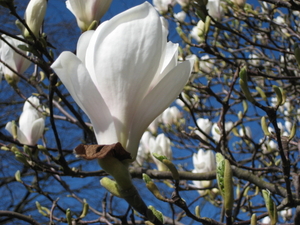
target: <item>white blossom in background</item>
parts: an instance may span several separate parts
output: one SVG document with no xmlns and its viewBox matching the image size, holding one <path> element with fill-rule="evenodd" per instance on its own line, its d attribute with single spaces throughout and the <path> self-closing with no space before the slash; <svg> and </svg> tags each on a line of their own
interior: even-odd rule
<svg viewBox="0 0 300 225">
<path fill-rule="evenodd" d="M 199 66 L 200 70 L 206 73 L 208 73 L 212 72 L 212 71 L 214 64 L 215 61 L 214 60 L 210 58 L 210 56 L 206 54 L 207 55 L 202 56 L 199 61 Z"/>
<path fill-rule="evenodd" d="M 23 74 L 28 68 L 31 64 L 31 62 L 26 58 L 19 54 L 7 44 L 2 40 L 0 38 L 0 59 L 18 73 Z M 6 79 L 9 83 L 14 84 L 18 82 L 20 78 L 17 74 L 16 74 L 10 69 L 4 65 L 5 64 L 0 63 L 2 70 L 3 73 Z M 28 53 L 22 50 L 17 47 L 19 45 L 25 45 L 25 43 L 8 36 L 2 34 L 2 38 L 6 40 L 9 44 L 15 48 L 20 52 L 25 55 L 28 55 Z M 20 37 L 22 36 L 17 36 Z"/>
<path fill-rule="evenodd" d="M 42 135 L 44 131 L 45 124 L 45 120 L 41 112 L 40 112 L 35 108 L 31 105 L 31 102 L 34 106 L 39 107 L 40 105 L 39 99 L 33 96 L 28 98 L 23 107 L 23 111 L 20 117 L 19 122 L 19 127 L 17 127 L 17 140 L 21 143 L 27 145 L 35 145 L 39 139 Z M 8 122 L 5 128 L 12 136 L 13 134 L 13 126 L 12 122 Z"/>
<path fill-rule="evenodd" d="M 150 150 L 151 154 L 154 153 L 159 154 L 157 155 L 165 156 L 170 160 L 172 160 L 172 155 L 171 144 L 170 139 L 163 134 L 163 132 L 156 137 L 154 142 L 151 142 Z M 158 160 L 153 156 L 152 157 L 159 171 L 167 171 L 168 169 L 163 163 Z"/>
<path fill-rule="evenodd" d="M 89 28 L 93 21 L 95 21 L 99 22 L 110 6 L 112 0 L 67 0 L 66 2 L 66 6 L 72 13 L 76 18 L 78 26 L 82 31 L 86 31 Z"/>
<path fill-rule="evenodd" d="M 194 26 L 191 31 L 190 34 L 190 36 L 198 42 L 202 42 L 205 41 L 205 23 L 201 20 L 199 20 L 197 24 L 197 26 Z"/>
<path fill-rule="evenodd" d="M 171 126 L 173 124 L 177 124 L 182 117 L 182 115 L 178 108 L 175 106 L 171 106 L 173 107 L 167 107 L 169 108 L 165 109 L 161 116 L 161 120 L 164 125 L 167 126 Z"/>
<path fill-rule="evenodd" d="M 198 126 L 205 134 L 210 135 L 211 127 L 212 129 L 212 123 L 209 119 L 205 118 L 198 118 L 197 120 L 197 124 Z M 207 140 L 207 138 L 203 133 L 198 130 L 197 130 L 194 132 L 204 140 Z"/>
<path fill-rule="evenodd" d="M 141 165 L 143 164 L 144 160 L 148 158 L 148 156 L 150 153 L 151 146 L 153 146 L 155 141 L 155 137 L 148 131 L 145 131 L 141 138 L 140 143 L 138 150 L 136 161 Z"/>
<path fill-rule="evenodd" d="M 260 64 L 260 59 L 258 58 L 260 58 L 257 54 L 253 53 L 254 54 L 250 54 L 249 57 L 250 60 L 249 61 L 252 65 L 257 66 L 261 65 Z"/>
<path fill-rule="evenodd" d="M 179 12 L 174 14 L 174 18 L 175 18 L 180 22 L 184 22 L 184 21 L 186 17 L 186 12 L 182 11 Z"/>
<path fill-rule="evenodd" d="M 220 0 L 208 0 L 208 2 L 206 6 L 207 10 L 208 10 L 208 14 L 214 19 L 217 21 L 221 21 L 224 15 L 223 9 L 220 4 Z"/>
<path fill-rule="evenodd" d="M 290 208 L 286 209 L 285 209 L 281 211 L 280 210 L 280 214 L 284 221 L 288 221 L 291 220 L 291 219 L 293 215 L 292 209 Z"/>
<path fill-rule="evenodd" d="M 172 7 L 177 3 L 176 0 L 152 0 L 153 4 L 157 11 L 159 11 L 159 13 L 163 14 L 167 12 L 168 12 L 168 7 L 170 6 Z"/>
<path fill-rule="evenodd" d="M 194 170 L 191 172 L 196 173 L 203 173 L 210 172 L 216 170 L 216 162 L 214 153 L 210 150 L 206 150 L 200 149 L 199 150 L 197 154 L 195 152 L 193 155 L 193 160 Z M 202 181 L 193 181 L 194 185 L 199 188 L 207 188 L 211 187 L 212 183 L 212 181 L 210 180 L 204 180 Z M 202 190 L 198 190 L 199 194 L 202 195 L 206 192 Z"/>
<path fill-rule="evenodd" d="M 38 37 L 40 32 L 40 29 L 42 25 L 45 15 L 47 7 L 47 1 L 45 0 L 30 0 L 25 12 L 25 21 L 28 26 L 32 32 L 35 36 L 36 37 Z M 29 38 L 31 38 L 31 36 L 28 30 L 24 27 L 23 28 L 23 36 Z"/>
<path fill-rule="evenodd" d="M 268 216 L 267 216 L 263 218 L 261 222 L 264 224 L 265 224 L 269 225 L 271 221 L 270 217 Z"/>
<path fill-rule="evenodd" d="M 77 46 L 76 56 L 70 51 L 63 52 L 51 66 L 68 90 L 73 98 L 88 116 L 92 123 L 97 140 L 99 145 L 107 145 L 119 142 L 132 156 L 133 161 L 136 157 L 140 139 L 149 124 L 171 104 L 183 88 L 189 77 L 193 65 L 192 61 L 177 62 L 178 52 L 178 45 L 167 41 L 168 32 L 164 26 L 156 10 L 147 2 L 146 2 L 121 13 L 103 23 L 94 31 L 87 31 L 80 36 Z"/>
<path fill-rule="evenodd" d="M 215 141 L 219 141 L 221 136 L 220 130 L 217 124 L 218 123 L 214 123 L 211 130 L 213 137 L 213 138 Z M 233 122 L 229 121 L 225 123 L 225 130 L 226 132 L 230 130 L 231 130 L 231 129 L 233 126 Z"/>
<path fill-rule="evenodd" d="M 241 128 L 239 130 L 239 135 L 242 137 L 246 136 L 250 138 L 252 138 L 252 134 L 251 129 L 249 126 L 245 126 L 247 127 Z"/>
<path fill-rule="evenodd" d="M 232 0 L 232 2 L 233 2 L 241 8 L 243 8 L 245 6 L 246 0 Z"/>
<path fill-rule="evenodd" d="M 285 127 L 288 133 L 290 133 L 292 128 L 293 124 L 291 121 L 287 120 L 285 122 Z"/>
<path fill-rule="evenodd" d="M 150 124 L 147 129 L 153 134 L 156 134 L 157 132 L 158 127 L 161 120 L 161 114 L 153 120 Z"/>
<path fill-rule="evenodd" d="M 276 141 L 267 139 L 262 145 L 262 150 L 263 154 L 267 154 L 273 151 L 278 149 L 278 145 Z M 261 139 L 260 142 L 261 143 L 263 139 Z"/>
<path fill-rule="evenodd" d="M 177 2 L 180 6 L 181 4 L 181 7 L 185 7 L 185 6 L 189 5 L 189 4 L 191 0 L 177 0 Z"/>
</svg>

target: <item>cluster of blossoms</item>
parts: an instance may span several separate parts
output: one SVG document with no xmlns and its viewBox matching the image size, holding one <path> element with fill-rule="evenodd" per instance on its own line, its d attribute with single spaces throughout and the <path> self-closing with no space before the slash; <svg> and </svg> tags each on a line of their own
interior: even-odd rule
<svg viewBox="0 0 300 225">
<path fill-rule="evenodd" d="M 0 68 L 6 79 L 8 83 L 12 85 L 16 85 L 20 79 L 19 75 L 22 75 L 29 67 L 31 63 L 28 59 L 28 52 L 21 49 L 17 46 L 23 45 L 27 45 L 22 41 L 22 35 L 17 36 L 19 40 L 5 35 L 2 35 L 0 39 Z M 32 39 L 33 34 L 37 39 L 40 34 L 40 29 L 46 12 L 47 4 L 47 0 L 31 0 L 28 5 L 25 11 L 24 19 L 30 31 L 22 24 L 18 20 L 17 23 L 21 30 L 23 37 L 28 39 Z M 2 79 L 2 74 L 0 74 L 0 82 Z"/>
<path fill-rule="evenodd" d="M 160 123 L 161 123 L 167 128 L 171 127 L 173 124 L 177 126 L 184 122 L 182 119 L 182 114 L 176 106 L 171 106 L 164 110 L 162 114 L 155 118 L 148 127 L 147 129 L 153 134 L 156 134 Z"/>
<path fill-rule="evenodd" d="M 158 170 L 161 171 L 166 171 L 168 170 L 166 166 L 154 157 L 153 156 L 152 154 L 155 153 L 162 156 L 166 156 L 168 159 L 172 160 L 172 156 L 171 143 L 170 139 L 167 137 L 162 133 L 155 137 L 149 131 L 145 131 L 140 141 L 140 143 L 136 160 L 139 165 L 143 165 L 143 162 L 148 159 L 152 159 L 156 165 Z"/>
</svg>

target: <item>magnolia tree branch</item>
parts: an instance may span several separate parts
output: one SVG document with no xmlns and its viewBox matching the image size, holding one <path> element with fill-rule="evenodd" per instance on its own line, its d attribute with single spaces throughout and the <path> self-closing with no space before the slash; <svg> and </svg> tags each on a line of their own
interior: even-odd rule
<svg viewBox="0 0 300 225">
<path fill-rule="evenodd" d="M 33 225 L 40 225 L 40 223 L 39 223 L 30 216 L 28 216 L 15 212 L 10 211 L 0 210 L 0 217 L 5 217 L 16 218 L 20 220 L 25 221 Z"/>
</svg>

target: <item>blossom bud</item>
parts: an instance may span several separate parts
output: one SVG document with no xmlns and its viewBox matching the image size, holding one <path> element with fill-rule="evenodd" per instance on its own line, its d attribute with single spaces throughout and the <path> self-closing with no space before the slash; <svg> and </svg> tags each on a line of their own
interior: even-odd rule
<svg viewBox="0 0 300 225">
<path fill-rule="evenodd" d="M 300 49 L 297 43 L 295 43 L 294 48 L 294 54 L 297 62 L 300 67 Z"/>
<path fill-rule="evenodd" d="M 195 208 L 195 215 L 198 217 L 200 217 L 200 208 L 198 204 Z"/>
<path fill-rule="evenodd" d="M 252 214 L 251 219 L 251 225 L 257 225 L 257 219 L 256 214 Z"/>
<path fill-rule="evenodd" d="M 120 191 L 116 182 L 112 180 L 107 177 L 105 177 L 100 180 L 100 184 L 112 194 L 117 197 L 122 198 L 122 195 Z"/>
<path fill-rule="evenodd" d="M 46 209 L 46 208 L 41 206 L 39 202 L 37 200 L 36 202 L 36 206 L 38 210 L 39 213 L 46 217 L 48 216 L 48 213 L 44 212 L 45 211 L 49 211 L 44 209 Z"/>
<path fill-rule="evenodd" d="M 34 35 L 36 37 L 40 36 L 39 35 L 41 26 L 45 16 L 47 5 L 47 1 L 45 0 L 31 0 L 28 5 L 25 12 L 25 21 L 31 31 Z M 32 37 L 29 31 L 25 28 L 24 28 L 23 32 L 23 36 L 26 38 L 32 38 Z"/>
<path fill-rule="evenodd" d="M 148 209 L 152 211 L 153 215 L 160 221 L 161 221 L 162 224 L 164 224 L 164 217 L 162 213 L 162 212 L 159 211 L 154 208 L 154 207 L 150 205 L 149 204 Z"/>
<path fill-rule="evenodd" d="M 224 197 L 223 195 L 224 201 L 224 206 L 227 217 L 231 217 L 231 216 L 234 200 L 233 184 L 232 179 L 232 171 L 231 166 L 229 160 L 225 159 L 224 178 Z"/>
<path fill-rule="evenodd" d="M 265 135 L 266 136 L 270 136 L 271 134 L 269 131 L 266 121 L 266 117 L 264 115 L 261 119 L 261 126 L 263 131 Z"/>
<path fill-rule="evenodd" d="M 267 101 L 267 98 L 265 92 L 258 86 L 255 87 L 255 88 L 260 95 L 263 100 L 266 101 Z"/>
<path fill-rule="evenodd" d="M 17 170 L 15 174 L 15 177 L 16 181 L 20 182 L 21 183 L 22 183 L 20 170 Z"/>
<path fill-rule="evenodd" d="M 84 218 L 87 214 L 89 209 L 89 205 L 85 200 L 84 198 L 84 200 L 83 207 L 81 215 L 80 214 L 79 218 Z"/>
<path fill-rule="evenodd" d="M 280 88 L 275 85 L 272 86 L 272 87 L 274 91 L 276 94 L 277 101 L 276 103 L 276 107 L 278 107 L 284 103 L 283 100 L 282 92 L 281 92 Z"/>
<path fill-rule="evenodd" d="M 296 132 L 296 129 L 297 127 L 295 123 L 292 127 L 289 137 L 289 141 L 290 140 L 295 136 Z"/>
<path fill-rule="evenodd" d="M 256 102 L 255 101 L 250 92 L 247 84 L 247 68 L 245 67 L 243 67 L 240 72 L 239 75 L 240 78 L 239 83 L 242 90 L 247 100 L 251 102 L 252 103 Z"/>
<path fill-rule="evenodd" d="M 68 225 L 72 225 L 72 219 L 71 210 L 68 208 L 66 211 L 66 218 Z"/>
<path fill-rule="evenodd" d="M 156 198 L 162 201 L 165 201 L 165 199 L 161 194 L 158 188 L 152 180 L 147 174 L 143 173 L 143 179 L 146 184 L 146 186 Z"/>
<path fill-rule="evenodd" d="M 271 225 L 275 225 L 276 224 L 278 220 L 277 209 L 275 204 L 271 197 L 271 194 L 269 190 L 262 190 L 262 194 L 265 201 L 266 207 L 268 211 L 270 219 L 271 219 Z"/>
<path fill-rule="evenodd" d="M 176 30 L 177 32 L 184 42 L 189 43 L 190 43 L 190 41 L 187 37 L 185 33 L 184 33 L 180 27 L 176 27 Z"/>
</svg>

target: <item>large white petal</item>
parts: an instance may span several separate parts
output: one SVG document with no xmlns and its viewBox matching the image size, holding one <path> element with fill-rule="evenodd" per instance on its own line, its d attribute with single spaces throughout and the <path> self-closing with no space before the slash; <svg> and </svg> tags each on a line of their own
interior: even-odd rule
<svg viewBox="0 0 300 225">
<path fill-rule="evenodd" d="M 28 139 L 31 145 L 35 145 L 39 139 L 42 135 L 44 130 L 45 125 L 45 121 L 44 118 L 39 118 L 39 119 L 33 122 L 30 137 L 28 137 Z"/>
<path fill-rule="evenodd" d="M 162 37 L 162 27 L 160 19 L 154 8 L 148 2 L 130 9 L 116 16 L 109 21 L 99 26 L 92 38 L 87 53 L 87 67 L 91 74 L 93 80 L 97 80 L 97 87 L 104 99 L 114 117 L 119 119 L 120 123 L 116 125 L 118 131 L 127 130 L 125 122 L 131 124 L 135 111 L 135 106 L 139 104 L 141 100 L 146 93 L 153 77 L 156 72 L 161 58 L 163 42 Z M 121 131 L 120 134 L 125 134 Z"/>
<path fill-rule="evenodd" d="M 90 30 L 85 32 L 80 36 L 78 41 L 77 44 L 76 54 L 79 59 L 85 64 L 86 52 L 88 46 L 91 38 L 95 31 L 94 30 Z"/>
<path fill-rule="evenodd" d="M 95 133 L 97 138 L 98 144 L 112 144 L 118 141 L 111 114 L 110 113 L 102 97 L 98 91 L 93 83 L 87 70 L 84 65 L 73 53 L 69 52 L 63 52 L 55 62 L 51 66 L 64 84 L 75 101 L 88 116 L 93 124 Z"/>
<path fill-rule="evenodd" d="M 177 65 L 178 53 L 178 44 L 175 44 L 171 42 L 168 42 L 166 45 L 164 56 L 161 61 L 161 65 L 160 65 L 159 69 L 156 74 L 155 77 L 151 83 L 151 88 L 155 86 L 167 73 Z"/>
<path fill-rule="evenodd" d="M 127 151 L 131 152 L 134 159 L 136 155 L 134 151 L 136 150 L 140 139 L 143 132 L 152 121 L 170 105 L 179 94 L 183 88 L 187 81 L 194 61 L 186 61 L 179 64 L 168 73 L 147 95 L 143 100 L 143 101 L 138 107 L 138 111 L 134 119 L 137 122 L 132 125 L 131 131 L 129 139 L 130 143 L 128 144 Z"/>
</svg>

